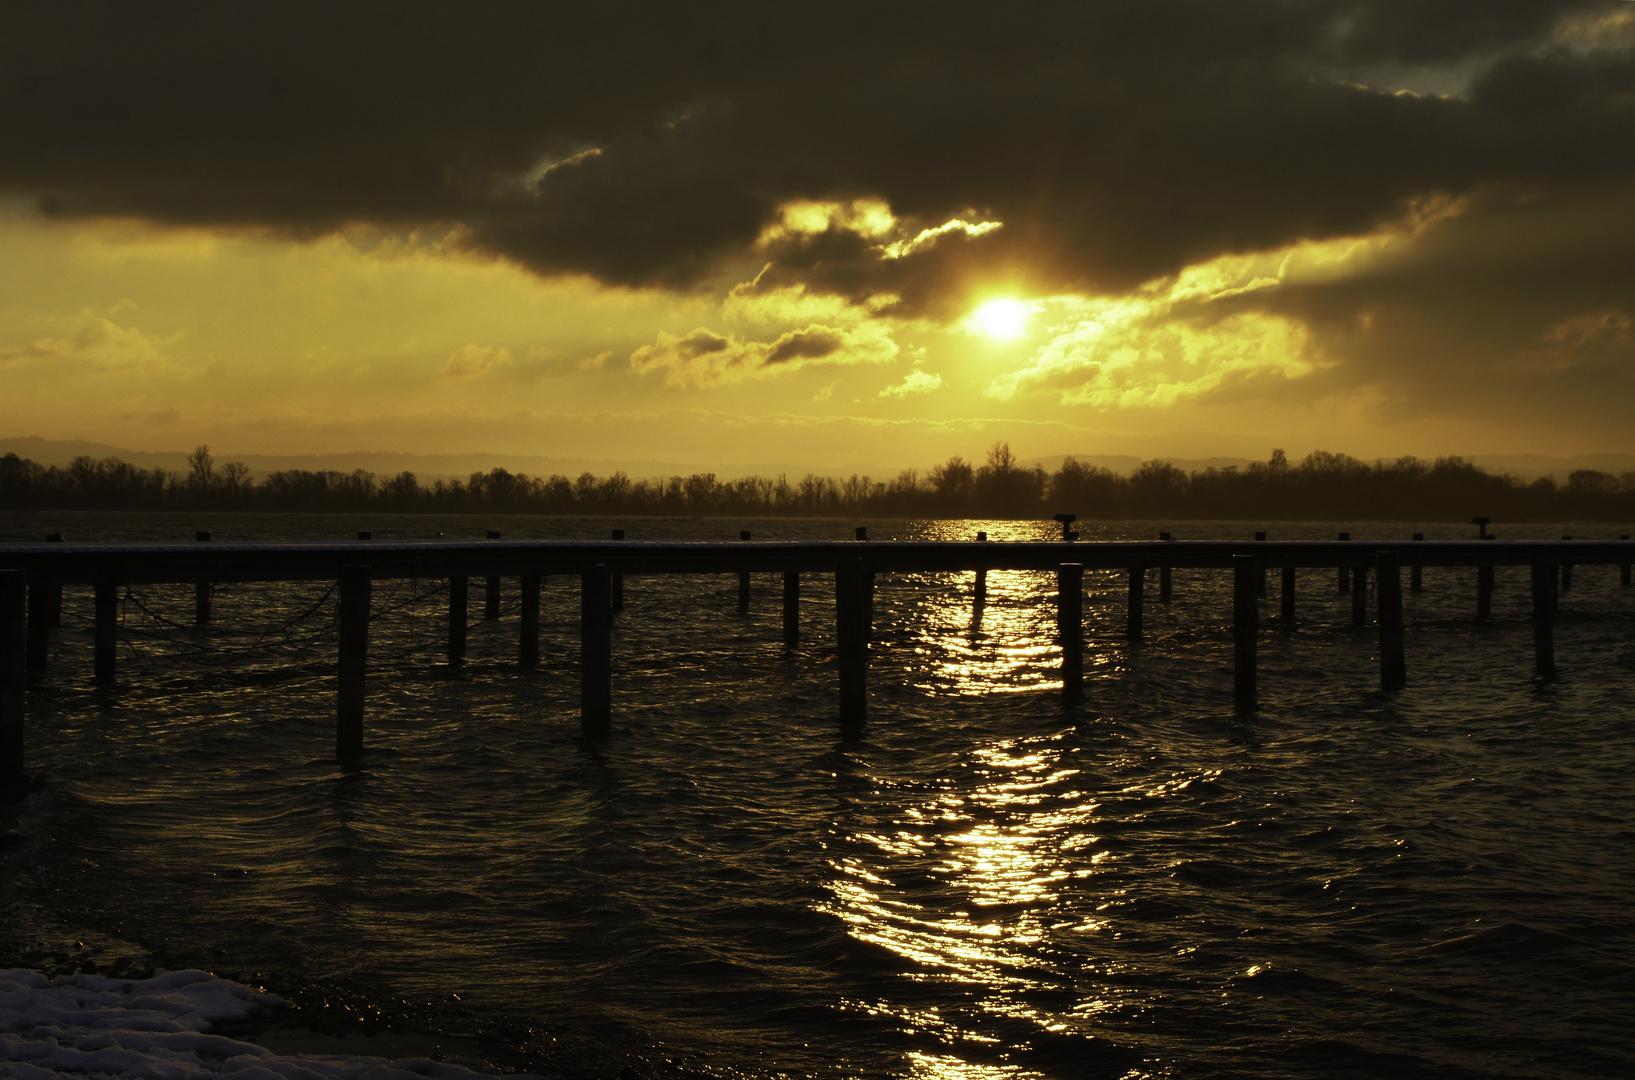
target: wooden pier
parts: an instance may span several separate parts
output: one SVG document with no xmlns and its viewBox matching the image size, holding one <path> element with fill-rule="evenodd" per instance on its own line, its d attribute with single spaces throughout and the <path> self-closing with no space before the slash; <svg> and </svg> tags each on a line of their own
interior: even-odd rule
<svg viewBox="0 0 1635 1080">
<path fill-rule="evenodd" d="M 447 654 L 454 661 L 465 653 L 469 581 L 485 579 L 485 619 L 497 618 L 501 581 L 514 577 L 520 584 L 518 663 L 538 664 L 540 583 L 545 576 L 575 576 L 581 583 L 581 726 L 585 737 L 603 738 L 613 729 L 613 612 L 623 607 L 625 578 L 682 574 L 736 574 L 739 611 L 749 608 L 748 574 L 781 574 L 784 642 L 798 642 L 801 575 L 831 576 L 835 586 L 835 645 L 839 663 L 838 720 L 843 735 L 857 736 L 866 726 L 875 575 L 887 572 L 976 572 L 975 604 L 984 604 L 988 571 L 1017 570 L 1054 572 L 1063 700 L 1071 706 L 1083 699 L 1083 581 L 1086 570 L 1128 574 L 1126 636 L 1141 640 L 1147 572 L 1159 571 L 1159 603 L 1170 605 L 1173 569 L 1229 571 L 1233 618 L 1235 700 L 1242 709 L 1254 707 L 1262 603 L 1269 569 L 1280 570 L 1282 629 L 1294 625 L 1296 571 L 1326 568 L 1350 596 L 1354 625 L 1366 624 L 1369 576 L 1375 583 L 1382 689 L 1397 690 L 1407 685 L 1401 567 L 1410 566 L 1413 589 L 1422 588 L 1421 567 L 1477 567 L 1476 618 L 1490 616 L 1494 566 L 1530 566 L 1536 675 L 1555 677 L 1554 629 L 1559 589 L 1571 586 L 1573 566 L 1616 565 L 1627 587 L 1635 541 L 1423 541 L 1293 541 L 1143 541 L 1076 543 L 1066 521 L 1063 541 L 1047 542 L 868 541 L 862 527 L 850 542 L 753 541 L 692 543 L 626 541 L 563 541 L 489 540 L 325 543 L 221 543 L 202 533 L 195 544 L 0 544 L 0 803 L 22 798 L 25 689 L 45 671 L 50 630 L 58 625 L 63 585 L 91 586 L 94 594 L 94 680 L 100 686 L 114 686 L 119 589 L 134 585 L 196 585 L 198 622 L 210 621 L 209 590 L 213 584 L 324 580 L 338 585 L 337 757 L 354 765 L 364 751 L 371 590 L 376 580 L 445 579 L 449 582 Z"/>
</svg>

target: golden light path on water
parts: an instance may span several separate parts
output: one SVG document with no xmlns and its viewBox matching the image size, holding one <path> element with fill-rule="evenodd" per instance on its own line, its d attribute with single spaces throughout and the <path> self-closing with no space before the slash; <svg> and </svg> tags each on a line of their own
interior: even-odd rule
<svg viewBox="0 0 1635 1080">
<path fill-rule="evenodd" d="M 889 828 L 857 832 L 848 853 L 831 858 L 832 913 L 842 919 L 853 937 L 901 956 L 911 979 L 962 988 L 985 1014 L 1065 1035 L 1114 1003 L 1081 999 L 1069 1014 L 1029 1003 L 1029 992 L 1060 989 L 1060 982 L 1043 979 L 1040 945 L 1070 935 L 1080 943 L 1104 929 L 1104 921 L 1075 914 L 1085 909 L 1083 884 L 1074 903 L 1063 904 L 1064 886 L 1093 877 L 1106 852 L 1093 852 L 1098 804 L 1074 784 L 1078 774 L 1064 740 L 1051 737 L 999 739 L 971 751 L 965 766 L 975 783 L 931 794 L 917 805 L 905 804 Z M 1005 693 L 1059 686 L 1053 574 L 1028 571 L 989 571 L 986 606 L 976 607 L 974 573 L 959 574 L 952 590 L 946 581 L 906 582 L 916 617 L 900 624 L 918 627 L 912 646 L 921 662 L 922 688 L 947 697 Z M 938 1080 L 1040 1077 L 1040 1073 L 1000 1059 L 1000 1039 L 959 1026 L 953 1017 L 888 1001 L 853 1001 L 847 1006 L 894 1018 L 905 1033 L 934 1036 L 951 1052 L 909 1051 L 912 1076 Z M 990 539 L 1037 539 L 1037 526 L 1013 537 L 998 521 L 990 526 Z M 930 907 L 921 897 L 962 897 L 958 908 Z M 962 523 L 961 535 L 937 538 L 970 539 L 971 523 Z"/>
</svg>

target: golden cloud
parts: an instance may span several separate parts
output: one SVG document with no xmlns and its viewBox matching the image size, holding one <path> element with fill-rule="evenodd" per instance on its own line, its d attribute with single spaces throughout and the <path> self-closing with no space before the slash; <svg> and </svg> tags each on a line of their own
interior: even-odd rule
<svg viewBox="0 0 1635 1080">
<path fill-rule="evenodd" d="M 897 355 L 898 347 L 884 330 L 872 324 L 849 328 L 813 324 L 784 334 L 770 342 L 740 339 L 736 334 L 721 335 L 702 326 L 679 338 L 661 331 L 654 345 L 638 347 L 630 356 L 631 369 L 639 374 L 664 370 L 666 384 L 677 386 L 702 386 L 737 383 L 795 370 L 809 364 L 846 364 L 887 362 Z"/>
</svg>

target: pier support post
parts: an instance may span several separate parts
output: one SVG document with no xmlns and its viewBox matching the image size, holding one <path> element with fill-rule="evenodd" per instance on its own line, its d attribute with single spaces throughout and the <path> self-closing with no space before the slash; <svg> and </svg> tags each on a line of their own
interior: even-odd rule
<svg viewBox="0 0 1635 1080">
<path fill-rule="evenodd" d="M 783 573 L 783 607 L 782 611 L 783 639 L 786 645 L 791 646 L 798 644 L 800 621 L 800 575 L 798 571 L 790 570 Z"/>
<path fill-rule="evenodd" d="M 37 584 L 27 587 L 27 628 L 26 671 L 31 674 L 43 673 L 46 669 L 49 649 L 49 640 L 51 585 Z"/>
<path fill-rule="evenodd" d="M 538 664 L 540 657 L 539 637 L 540 601 L 542 574 L 524 574 L 520 579 L 520 598 L 518 660 L 519 666 L 532 667 Z"/>
<path fill-rule="evenodd" d="M 1127 637 L 1131 642 L 1141 642 L 1143 635 L 1144 597 L 1144 587 L 1145 567 L 1130 567 L 1129 574 L 1127 616 Z"/>
<path fill-rule="evenodd" d="M 1563 553 L 1560 565 L 1560 590 L 1565 591 L 1572 588 L 1573 578 L 1573 564 L 1569 553 Z M 1560 538 L 1564 541 L 1573 541 L 1573 536 L 1565 535 Z"/>
<path fill-rule="evenodd" d="M 1381 686 L 1383 690 L 1397 690 L 1406 686 L 1405 635 L 1399 561 L 1397 554 L 1381 552 L 1377 557 L 1377 606 L 1379 630 Z"/>
<path fill-rule="evenodd" d="M 1257 691 L 1257 642 L 1259 618 L 1257 588 L 1257 558 L 1249 555 L 1235 555 L 1233 562 L 1234 700 L 1239 709 L 1248 709 L 1254 707 Z"/>
<path fill-rule="evenodd" d="M 24 724 L 26 675 L 27 591 L 24 572 L 20 570 L 0 570 L 0 805 L 11 805 L 22 801 L 25 793 L 24 768 Z"/>
<path fill-rule="evenodd" d="M 1367 622 L 1367 579 L 1368 569 L 1366 565 L 1356 565 L 1351 568 L 1352 580 L 1352 612 L 1351 623 L 1353 627 L 1364 627 Z"/>
<path fill-rule="evenodd" d="M 621 610 L 625 607 L 624 577 L 623 573 L 614 573 L 611 577 L 611 609 L 616 610 Z M 625 529 L 612 529 L 609 537 L 613 540 L 622 542 L 625 538 Z"/>
<path fill-rule="evenodd" d="M 1337 584 L 1337 591 L 1342 594 L 1349 592 L 1350 588 L 1350 574 L 1348 565 L 1342 564 L 1338 567 Z M 1338 541 L 1349 542 L 1351 538 L 1350 532 L 1339 532 Z"/>
<path fill-rule="evenodd" d="M 210 623 L 212 616 L 212 584 L 208 582 L 197 582 L 195 586 L 195 623 L 201 625 Z M 212 539 L 212 532 L 207 530 L 196 531 L 195 541 L 201 543 L 209 543 Z"/>
<path fill-rule="evenodd" d="M 344 766 L 356 766 L 362 759 L 368 637 L 372 591 L 371 569 L 363 566 L 345 566 L 342 571 L 339 586 L 339 643 L 336 745 L 337 760 Z"/>
<path fill-rule="evenodd" d="M 1058 594 L 1057 598 L 1058 636 L 1062 651 L 1061 669 L 1063 686 L 1062 697 L 1064 705 L 1077 705 L 1083 698 L 1083 565 L 1079 563 L 1065 563 L 1059 565 L 1057 573 Z M 1132 582 L 1132 604 L 1135 587 Z"/>
<path fill-rule="evenodd" d="M 606 564 L 597 564 L 584 570 L 582 575 L 581 636 L 581 733 L 588 738 L 604 738 L 611 734 L 612 617 L 611 594 L 611 575 Z"/>
<path fill-rule="evenodd" d="M 750 572 L 742 569 L 739 573 L 738 608 L 739 613 L 747 613 L 750 607 Z M 751 531 L 740 531 L 740 541 L 750 541 L 752 536 Z"/>
<path fill-rule="evenodd" d="M 1532 601 L 1533 609 L 1535 671 L 1538 678 L 1548 681 L 1555 679 L 1556 671 L 1553 631 L 1555 618 L 1557 570 L 1543 557 L 1535 557 L 1531 566 Z"/>
<path fill-rule="evenodd" d="M 1265 566 L 1259 566 L 1257 573 L 1257 595 L 1263 599 L 1267 597 L 1267 572 Z M 1265 531 L 1256 531 L 1253 538 L 1257 542 L 1267 542 L 1268 535 Z"/>
<path fill-rule="evenodd" d="M 987 569 L 979 569 L 975 571 L 973 605 L 974 613 L 985 607 L 987 600 Z M 978 542 L 986 542 L 988 538 L 986 531 L 979 531 L 976 538 Z"/>
<path fill-rule="evenodd" d="M 111 688 L 115 685 L 118 636 L 118 584 L 114 582 L 97 582 L 94 587 L 94 649 L 93 680 L 95 685 L 101 688 Z"/>
<path fill-rule="evenodd" d="M 58 584 L 49 585 L 49 606 L 47 612 L 47 625 L 51 628 L 59 628 L 61 624 L 62 600 L 62 585 Z M 52 532 L 45 537 L 45 541 L 49 543 L 64 543 L 64 535 L 59 532 Z"/>
<path fill-rule="evenodd" d="M 449 580 L 447 653 L 450 663 L 462 660 L 466 656 L 468 609 L 468 578 L 464 576 L 451 576 Z"/>
<path fill-rule="evenodd" d="M 1171 603 L 1172 595 L 1172 572 L 1170 566 L 1166 565 L 1159 568 L 1159 599 L 1160 603 L 1167 606 Z M 1164 531 L 1159 533 L 1159 540 L 1164 541 L 1171 541 L 1171 532 Z"/>
<path fill-rule="evenodd" d="M 1287 565 L 1281 568 L 1280 599 L 1280 628 L 1285 631 L 1292 631 L 1295 623 L 1297 594 L 1296 587 L 1296 566 Z"/>
<path fill-rule="evenodd" d="M 1492 600 L 1495 582 L 1495 568 L 1490 564 L 1482 564 L 1477 567 L 1477 620 L 1487 620 L 1491 618 Z"/>
<path fill-rule="evenodd" d="M 1411 565 L 1410 574 L 1410 591 L 1417 594 L 1423 591 L 1423 567 L 1417 562 Z M 1424 533 L 1414 533 L 1411 538 L 1415 543 L 1424 541 Z"/>
<path fill-rule="evenodd" d="M 860 558 L 844 558 L 836 562 L 836 608 L 839 673 L 839 718 L 843 737 L 855 737 L 861 734 L 867 720 L 867 672 L 869 629 L 868 618 L 868 600 L 869 574 Z"/>
<path fill-rule="evenodd" d="M 1620 585 L 1626 587 L 1631 585 L 1631 561 L 1625 561 L 1620 564 Z M 1619 538 L 1626 541 L 1631 539 L 1631 534 L 1624 534 Z"/>
</svg>

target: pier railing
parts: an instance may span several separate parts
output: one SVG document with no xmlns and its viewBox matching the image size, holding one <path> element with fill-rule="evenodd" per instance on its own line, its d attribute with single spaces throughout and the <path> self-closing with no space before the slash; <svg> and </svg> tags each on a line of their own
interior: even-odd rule
<svg viewBox="0 0 1635 1080">
<path fill-rule="evenodd" d="M 1494 566 L 1530 566 L 1536 673 L 1542 679 L 1555 678 L 1554 625 L 1559 587 L 1570 585 L 1573 566 L 1618 565 L 1621 585 L 1629 585 L 1635 542 L 1619 541 L 1178 541 L 1058 542 L 869 541 L 845 542 L 777 541 L 693 542 L 511 540 L 314 543 L 49 543 L 0 545 L 0 802 L 22 798 L 25 693 L 30 679 L 44 674 L 51 630 L 59 623 L 63 585 L 90 585 L 94 594 L 94 679 L 103 687 L 115 684 L 118 590 L 128 585 L 195 584 L 197 622 L 210 622 L 209 584 L 324 580 L 338 583 L 337 753 L 342 763 L 356 763 L 363 751 L 371 587 L 377 579 L 449 579 L 449 656 L 464 655 L 469 579 L 486 579 L 488 612 L 496 612 L 502 580 L 517 578 L 520 594 L 518 661 L 524 666 L 539 662 L 540 581 L 547 576 L 577 575 L 581 582 L 581 727 L 587 738 L 611 732 L 612 628 L 628 576 L 732 573 L 740 575 L 739 607 L 748 606 L 747 574 L 781 573 L 785 642 L 798 642 L 801 575 L 834 576 L 840 728 L 848 737 L 862 731 L 868 708 L 867 678 L 876 573 L 898 571 L 977 573 L 976 605 L 984 604 L 988 570 L 1054 571 L 1063 700 L 1072 705 L 1083 698 L 1083 571 L 1114 570 L 1128 573 L 1127 635 L 1138 641 L 1143 632 L 1148 574 L 1157 570 L 1160 603 L 1170 603 L 1173 568 L 1232 570 L 1235 701 L 1247 709 L 1255 703 L 1260 608 L 1270 570 L 1280 571 L 1279 626 L 1294 626 L 1298 569 L 1335 569 L 1338 591 L 1351 593 L 1353 625 L 1365 625 L 1368 575 L 1376 577 L 1382 688 L 1397 690 L 1406 684 L 1401 568 L 1411 568 L 1410 589 L 1420 588 L 1422 567 L 1477 567 L 1476 617 L 1490 615 Z"/>
</svg>

